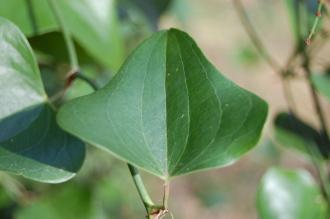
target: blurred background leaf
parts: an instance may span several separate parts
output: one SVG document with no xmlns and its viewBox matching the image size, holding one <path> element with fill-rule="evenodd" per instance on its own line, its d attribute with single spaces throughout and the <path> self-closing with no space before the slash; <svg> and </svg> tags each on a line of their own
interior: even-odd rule
<svg viewBox="0 0 330 219">
<path fill-rule="evenodd" d="M 329 69 L 326 73 L 322 74 L 314 74 L 312 77 L 312 81 L 315 87 L 319 93 L 330 100 L 330 71 Z"/>
<path fill-rule="evenodd" d="M 275 119 L 275 136 L 278 141 L 283 145 L 290 147 L 304 153 L 308 158 L 315 154 L 321 154 L 325 160 L 329 158 L 330 143 L 324 135 L 292 114 L 286 113 L 279 113 Z"/>
<path fill-rule="evenodd" d="M 58 29 L 58 25 L 54 16 L 51 9 L 48 4 L 48 1 L 42 0 L 0 0 L 0 16 L 4 17 L 10 20 L 18 26 L 27 36 L 31 36 L 39 34 L 44 33 Z M 36 21 L 36 27 L 31 21 L 31 19 Z M 33 18 L 31 16 L 31 9 L 34 13 Z"/>
<path fill-rule="evenodd" d="M 123 39 L 118 25 L 118 21 L 115 0 L 100 0 L 96 1 L 88 0 L 59 0 L 58 2 L 66 25 L 76 40 L 98 61 L 112 71 L 116 72 L 122 63 L 124 54 L 123 43 Z"/>
<path fill-rule="evenodd" d="M 328 218 L 326 204 L 317 185 L 314 181 L 312 176 L 307 172 L 303 170 L 289 170 L 278 168 L 271 168 L 265 175 L 262 180 L 258 191 L 257 202 L 258 211 L 260 219 L 308 219 L 312 218 L 319 219 L 324 219 Z"/>
</svg>

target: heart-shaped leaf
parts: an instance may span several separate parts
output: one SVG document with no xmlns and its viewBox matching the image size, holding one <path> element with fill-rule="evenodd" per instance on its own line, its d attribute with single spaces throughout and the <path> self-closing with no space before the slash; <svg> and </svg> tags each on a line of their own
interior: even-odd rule
<svg viewBox="0 0 330 219">
<path fill-rule="evenodd" d="M 330 100 L 330 71 L 326 72 L 328 73 L 322 74 L 313 74 L 312 78 L 312 82 L 315 87 L 319 93 L 323 95 Z"/>
<path fill-rule="evenodd" d="M 55 113 L 48 102 L 47 97 L 44 91 L 39 70 L 34 57 L 33 52 L 23 34 L 10 22 L 0 17 L 0 103 L 1 107 L 0 112 L 0 169 L 18 174 L 34 180 L 53 183 L 57 182 L 61 182 L 73 177 L 80 167 L 84 159 L 85 148 L 82 142 L 61 130 L 56 123 L 55 117 Z"/>
<path fill-rule="evenodd" d="M 266 173 L 261 182 L 257 197 L 257 206 L 260 219 L 285 219 L 326 219 L 326 205 L 319 190 L 318 186 L 314 181 L 311 175 L 307 172 L 303 170 L 288 170 L 277 168 L 272 168 Z"/>
<path fill-rule="evenodd" d="M 193 40 L 185 33 L 174 29 L 156 33 L 139 46 L 127 60 L 119 72 L 109 84 L 102 89 L 90 95 L 79 98 L 68 103 L 59 111 L 58 122 L 64 129 L 94 145 L 103 148 L 121 159 L 140 167 L 164 179 L 200 170 L 228 165 L 240 157 L 257 143 L 267 114 L 267 104 L 256 96 L 237 86 L 220 74 L 216 69 L 204 56 Z"/>
<path fill-rule="evenodd" d="M 321 154 L 325 158 L 329 158 L 330 152 L 329 147 L 330 149 L 330 143 L 326 136 L 315 129 L 298 118 L 293 115 L 286 113 L 281 113 L 276 116 L 275 121 L 275 136 L 278 141 L 285 146 L 290 147 L 306 154 L 309 156 L 313 155 L 315 152 Z"/>
</svg>

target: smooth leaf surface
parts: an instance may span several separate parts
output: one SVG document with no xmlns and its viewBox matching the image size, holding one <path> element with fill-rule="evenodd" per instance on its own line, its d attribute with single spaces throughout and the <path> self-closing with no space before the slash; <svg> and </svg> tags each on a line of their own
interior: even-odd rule
<svg viewBox="0 0 330 219">
<path fill-rule="evenodd" d="M 312 78 L 312 82 L 315 87 L 320 94 L 321 94 L 330 100 L 330 72 L 328 72 L 324 74 L 313 74 Z"/>
<path fill-rule="evenodd" d="M 127 60 L 117 75 L 102 89 L 90 95 L 79 98 L 68 103 L 59 111 L 58 119 L 59 125 L 69 132 L 89 142 L 110 152 L 121 159 L 127 161 L 152 173 L 164 179 L 200 170 L 228 165 L 240 157 L 257 143 L 267 114 L 267 107 L 266 103 L 254 95 L 240 88 L 221 75 L 205 57 L 195 43 L 187 34 L 177 30 L 173 29 L 156 33 L 139 46 Z"/>
<path fill-rule="evenodd" d="M 105 66 L 112 70 L 117 70 L 122 63 L 124 54 L 123 41 L 119 30 L 114 0 L 59 0 L 58 3 L 67 26 L 76 40 L 97 60 L 98 60 Z"/>
<path fill-rule="evenodd" d="M 322 197 L 317 184 L 314 181 L 312 177 L 308 172 L 301 170 L 287 170 L 279 168 L 271 168 L 265 175 L 262 180 L 258 191 L 257 200 L 257 206 L 260 219 L 326 219 L 326 204 Z"/>
<path fill-rule="evenodd" d="M 329 158 L 329 153 L 330 143 L 324 135 L 303 121 L 293 115 L 286 113 L 281 113 L 276 116 L 275 121 L 275 136 L 278 141 L 283 145 L 297 150 L 309 156 L 315 153 L 321 153 L 324 158 Z"/>
<path fill-rule="evenodd" d="M 32 50 L 23 35 L 19 31 L 18 29 L 4 19 L 0 19 L 0 75 L 1 79 L 0 82 L 1 94 L 0 103 L 1 107 L 0 116 L 0 120 L 29 107 L 41 104 L 47 99 L 46 95 L 44 91 L 39 71 Z"/>
<path fill-rule="evenodd" d="M 54 183 L 64 181 L 74 176 L 82 164 L 85 152 L 84 145 L 81 141 L 71 136 L 58 127 L 55 118 L 55 112 L 49 104 L 42 83 L 39 70 L 36 63 L 33 53 L 26 39 L 19 29 L 7 20 L 0 18 L 0 48 L 1 52 L 0 59 L 0 102 L 1 106 L 0 111 L 0 169 L 21 175 L 25 177 L 39 181 Z"/>
<path fill-rule="evenodd" d="M 60 129 L 56 122 L 54 109 L 53 111 L 50 106 L 46 105 L 40 107 L 38 117 L 27 128 L 16 135 L 11 137 L 6 140 L 0 142 L 0 169 L 14 173 L 38 181 L 54 183 L 65 181 L 73 177 L 77 171 L 81 166 L 84 159 L 84 144 L 79 140 L 71 136 Z M 6 126 L 0 125 L 4 129 L 0 130 L 6 134 Z M 12 122 L 11 126 L 17 126 L 17 123 Z"/>
<path fill-rule="evenodd" d="M 49 5 L 47 0 L 4 0 L 0 0 L 0 16 L 4 17 L 10 20 L 19 27 L 24 34 L 28 36 L 44 33 L 57 29 L 58 27 L 56 20 Z M 29 10 L 28 2 L 31 1 L 31 7 L 34 14 L 35 19 L 36 23 L 36 31 L 34 28 Z"/>
</svg>

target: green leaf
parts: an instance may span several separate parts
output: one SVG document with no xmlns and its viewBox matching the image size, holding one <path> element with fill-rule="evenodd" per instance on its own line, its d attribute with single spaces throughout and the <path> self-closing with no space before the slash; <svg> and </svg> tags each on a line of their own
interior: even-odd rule
<svg viewBox="0 0 330 219">
<path fill-rule="evenodd" d="M 19 31 L 18 29 L 4 19 L 0 19 L 0 52 L 0 75 L 1 79 L 0 83 L 1 91 L 0 106 L 1 104 L 0 119 L 4 118 L 12 114 L 31 106 L 38 105 L 46 101 L 46 95 L 44 91 L 39 71 L 34 57 L 32 54 L 32 50 L 24 37 Z"/>
<path fill-rule="evenodd" d="M 275 136 L 278 141 L 283 145 L 297 150 L 309 156 L 316 152 L 321 154 L 324 158 L 329 158 L 329 152 L 330 144 L 329 140 L 327 140 L 326 136 L 316 130 L 312 127 L 293 115 L 286 113 L 281 113 L 276 116 L 275 121 Z"/>
<path fill-rule="evenodd" d="M 239 158 L 257 143 L 267 114 L 267 107 L 266 103 L 254 95 L 238 87 L 219 73 L 216 69 L 205 57 L 195 43 L 187 34 L 175 29 L 156 33 L 139 46 L 127 60 L 117 75 L 102 89 L 90 95 L 78 98 L 67 104 L 59 111 L 58 122 L 64 129 L 94 145 L 104 149 L 118 157 L 150 172 L 164 179 L 200 170 L 228 165 Z"/>
<path fill-rule="evenodd" d="M 0 169 L 21 175 L 25 177 L 39 181 L 52 183 L 64 181 L 74 176 L 82 164 L 84 157 L 85 150 L 82 142 L 61 130 L 56 123 L 54 111 L 49 104 L 42 83 L 39 70 L 36 63 L 32 50 L 24 36 L 13 24 L 0 17 L 0 49 L 2 52 L 0 55 L 0 100 L 1 107 L 0 112 Z"/>
<path fill-rule="evenodd" d="M 319 93 L 323 95 L 330 100 L 330 72 L 328 72 L 324 74 L 313 74 L 312 77 L 312 82 L 315 87 Z"/>
<path fill-rule="evenodd" d="M 39 112 L 36 119 L 24 130 L 14 136 L 7 138 L 7 140 L 1 139 L 0 144 L 0 169 L 24 176 L 24 177 L 44 182 L 55 183 L 66 181 L 74 176 L 76 171 L 80 168 L 84 159 L 84 146 L 82 142 L 62 131 L 58 126 L 56 122 L 54 109 L 53 111 L 50 106 L 47 105 L 43 106 L 37 107 Z M 20 124 L 15 121 L 11 120 L 10 126 L 5 126 L 0 123 L 0 126 L 5 135 L 9 135 L 6 128 L 15 127 Z"/>
<path fill-rule="evenodd" d="M 32 37 L 29 37 L 28 40 L 32 48 L 41 56 L 38 61 L 42 63 L 47 62 L 51 65 L 55 62 L 67 62 L 69 59 L 67 48 L 61 32 L 51 32 Z M 75 43 L 76 52 L 78 56 L 80 66 L 87 64 L 95 64 L 93 59 L 87 53 L 78 43 Z"/>
<path fill-rule="evenodd" d="M 31 18 L 29 11 L 28 2 L 30 1 L 32 6 L 32 10 L 33 10 L 37 28 L 38 34 L 44 33 L 55 30 L 58 26 L 55 18 L 49 5 L 47 0 L 0 0 L 0 16 L 4 17 L 10 20 L 15 24 L 20 27 L 23 33 L 28 36 L 36 35 Z"/>
<path fill-rule="evenodd" d="M 257 200 L 257 207 L 260 219 L 326 219 L 326 204 L 322 197 L 317 184 L 314 181 L 311 175 L 307 172 L 303 170 L 287 170 L 279 168 L 271 168 L 265 175 L 262 180 L 258 191 Z"/>
<path fill-rule="evenodd" d="M 114 0 L 101 0 L 97 1 L 87 0 L 57 0 L 65 23 L 75 39 L 85 48 L 87 52 L 103 65 L 111 70 L 116 71 L 122 63 L 124 55 L 124 47 L 122 38 L 119 30 Z M 11 20 L 22 29 L 27 36 L 37 35 L 48 32 L 60 29 L 47 0 L 31 0 L 38 33 L 34 33 L 32 22 L 29 14 L 27 0 L 0 0 L 0 16 L 3 16 Z"/>
<path fill-rule="evenodd" d="M 58 3 L 67 26 L 77 41 L 95 58 L 101 62 L 105 66 L 112 70 L 116 71 L 122 63 L 124 55 L 123 41 L 119 30 L 114 0 L 100 0 L 96 1 L 88 0 L 59 0 Z"/>
</svg>

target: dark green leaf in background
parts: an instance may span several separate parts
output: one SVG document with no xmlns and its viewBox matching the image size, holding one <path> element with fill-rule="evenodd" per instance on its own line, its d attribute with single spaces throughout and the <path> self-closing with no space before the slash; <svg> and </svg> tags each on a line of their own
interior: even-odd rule
<svg viewBox="0 0 330 219">
<path fill-rule="evenodd" d="M 330 143 L 325 136 L 318 131 L 295 116 L 288 113 L 281 113 L 276 116 L 275 121 L 275 135 L 276 139 L 283 145 L 295 149 L 308 155 L 309 156 L 315 152 L 321 153 L 324 158 L 329 158 Z"/>
<path fill-rule="evenodd" d="M 40 76 L 40 73 L 31 48 L 24 36 L 16 26 L 4 19 L 0 17 L 0 107 L 0 169 L 21 175 L 34 180 L 53 183 L 63 181 L 73 177 L 80 167 L 84 159 L 85 148 L 82 142 L 66 133 L 57 126 L 55 119 L 55 111 L 48 102 Z"/>
<path fill-rule="evenodd" d="M 307 172 L 303 170 L 287 170 L 279 168 L 271 168 L 265 175 L 262 180 L 258 191 L 257 200 L 257 206 L 260 219 L 326 219 L 326 204 L 322 197 L 317 184 L 314 181 L 312 176 Z"/>
<path fill-rule="evenodd" d="M 53 183 L 65 181 L 73 177 L 75 172 L 79 169 L 84 159 L 84 147 L 82 142 L 62 131 L 58 126 L 55 119 L 55 112 L 49 105 L 44 105 L 37 117 L 27 128 L 16 135 L 11 137 L 6 140 L 1 139 L 0 146 L 0 169 L 14 173 L 34 180 Z M 6 128 L 9 126 L 5 126 L 0 123 L 0 127 L 4 133 L 7 133 Z M 13 121 L 10 125 L 17 126 L 21 123 Z"/>
<path fill-rule="evenodd" d="M 78 98 L 66 104 L 59 112 L 58 121 L 62 128 L 92 144 L 108 151 L 120 158 L 146 170 L 164 179 L 200 170 L 228 165 L 239 158 L 257 143 L 267 114 L 267 104 L 256 96 L 237 86 L 220 74 L 216 69 L 205 57 L 192 39 L 186 33 L 173 29 L 156 33 L 139 46 L 127 60 L 113 80 L 102 89 L 90 95 Z"/>
<path fill-rule="evenodd" d="M 39 54 L 38 61 L 41 63 L 46 64 L 50 63 L 51 64 L 58 62 L 60 63 L 67 62 L 69 59 L 67 49 L 63 38 L 63 34 L 59 32 L 56 31 L 47 33 L 28 38 L 29 43 L 35 52 Z M 82 64 L 86 62 L 91 62 L 91 57 L 88 56 L 85 51 L 81 49 L 79 45 L 75 44 L 79 60 L 79 64 Z"/>
</svg>

